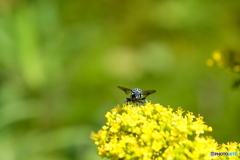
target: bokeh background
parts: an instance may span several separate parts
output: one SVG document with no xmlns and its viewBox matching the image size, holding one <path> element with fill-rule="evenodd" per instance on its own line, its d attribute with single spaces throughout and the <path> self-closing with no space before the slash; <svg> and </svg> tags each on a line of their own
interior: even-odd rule
<svg viewBox="0 0 240 160">
<path fill-rule="evenodd" d="M 152 102 L 175 108 L 180 106 L 185 110 L 191 111 L 196 115 L 201 114 L 207 124 L 213 127 L 213 132 L 208 134 L 214 137 L 219 143 L 226 143 L 230 141 L 240 142 L 240 90 L 231 88 L 234 75 L 216 67 L 208 67 L 205 62 L 215 50 L 225 48 L 238 48 L 240 40 L 240 0 L 231 1 L 223 0 L 214 1 L 198 0 L 170 0 L 148 1 L 141 0 L 121 1 L 102 0 L 98 1 L 79 0 L 0 0 L 0 159 L 5 160 L 100 160 L 101 158 L 96 154 L 97 148 L 89 138 L 92 131 L 97 132 L 105 122 L 104 114 L 118 104 L 122 104 L 127 95 L 116 87 L 118 85 L 129 88 L 154 89 L 158 92 L 148 97 Z"/>
</svg>

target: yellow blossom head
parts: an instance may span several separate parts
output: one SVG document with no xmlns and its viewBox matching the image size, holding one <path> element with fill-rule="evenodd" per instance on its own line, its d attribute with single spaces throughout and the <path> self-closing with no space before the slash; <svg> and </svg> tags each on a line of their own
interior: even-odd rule
<svg viewBox="0 0 240 160">
<path fill-rule="evenodd" d="M 116 160 L 121 159 L 127 160 L 134 159 L 141 159 L 145 160 L 160 159 L 206 159 L 210 157 L 210 152 L 217 150 L 218 144 L 210 137 L 204 137 L 203 134 L 207 131 L 212 131 L 212 128 L 204 124 L 202 116 L 195 117 L 192 112 L 186 112 L 179 108 L 175 111 L 170 107 L 166 108 L 158 104 L 145 103 L 147 104 L 141 106 L 125 105 L 123 107 L 117 106 L 105 115 L 107 122 L 98 133 L 92 133 L 91 136 L 98 148 L 98 154 L 101 156 Z"/>
</svg>

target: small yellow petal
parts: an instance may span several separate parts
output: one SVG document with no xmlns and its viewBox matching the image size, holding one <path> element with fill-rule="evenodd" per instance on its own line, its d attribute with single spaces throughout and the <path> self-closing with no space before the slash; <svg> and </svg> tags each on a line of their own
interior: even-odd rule
<svg viewBox="0 0 240 160">
<path fill-rule="evenodd" d="M 209 59 L 206 61 L 206 65 L 210 67 L 212 67 L 214 65 L 214 61 L 211 59 Z"/>
<path fill-rule="evenodd" d="M 221 61 L 222 60 L 222 56 L 220 51 L 215 51 L 212 56 L 213 59 L 217 62 Z"/>
</svg>

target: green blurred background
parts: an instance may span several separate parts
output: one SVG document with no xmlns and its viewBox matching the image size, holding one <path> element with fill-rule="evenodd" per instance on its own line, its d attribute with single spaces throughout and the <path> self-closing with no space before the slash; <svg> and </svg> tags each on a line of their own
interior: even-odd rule
<svg viewBox="0 0 240 160">
<path fill-rule="evenodd" d="M 153 103 L 159 103 L 165 106 L 169 105 L 174 108 L 181 106 L 185 110 L 189 110 L 196 115 L 201 114 L 207 124 L 213 127 L 213 132 L 209 134 L 215 138 L 219 143 L 234 141 L 240 142 L 240 109 L 239 90 L 230 88 L 234 78 L 232 74 L 215 67 L 206 67 L 206 61 L 214 50 L 225 47 L 238 48 L 240 40 L 240 0 L 231 1 L 223 0 L 214 1 L 198 0 L 166 0 L 152 1 L 136 0 L 128 1 L 124 0 L 118 1 L 105 0 L 95 1 L 83 0 L 79 1 L 55 0 L 0 0 L 0 156 L 0 160 L 100 160 L 101 158 L 96 154 L 97 148 L 90 139 L 90 133 L 93 131 L 97 132 L 105 122 L 104 114 L 118 104 L 122 104 L 127 95 L 116 87 L 118 85 L 129 88 L 154 89 L 158 91 L 149 97 Z"/>
</svg>

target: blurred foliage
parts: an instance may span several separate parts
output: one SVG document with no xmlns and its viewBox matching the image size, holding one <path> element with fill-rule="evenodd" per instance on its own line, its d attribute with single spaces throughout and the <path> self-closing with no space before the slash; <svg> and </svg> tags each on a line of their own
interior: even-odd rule
<svg viewBox="0 0 240 160">
<path fill-rule="evenodd" d="M 224 47 L 238 47 L 240 38 L 239 28 L 240 4 L 239 0 L 227 1 L 197 1 L 186 0 L 176 1 L 172 0 L 150 1 L 110 1 L 106 0 L 95 1 L 33 0 L 0 0 L 0 7 L 0 130 L 0 159 L 9 160 L 23 160 L 27 159 L 36 160 L 61 160 L 98 159 L 97 152 L 89 137 L 90 131 L 96 131 L 104 122 L 103 116 L 107 110 L 120 103 L 126 98 L 116 86 L 120 85 L 129 88 L 156 89 L 157 93 L 150 98 L 154 102 L 175 107 L 182 106 L 187 110 L 203 115 L 207 123 L 214 128 L 212 135 L 219 142 L 240 141 L 240 128 L 238 124 L 240 111 L 239 92 L 232 90 L 229 86 L 232 77 L 216 69 L 206 67 L 205 61 L 213 50 Z"/>
</svg>

